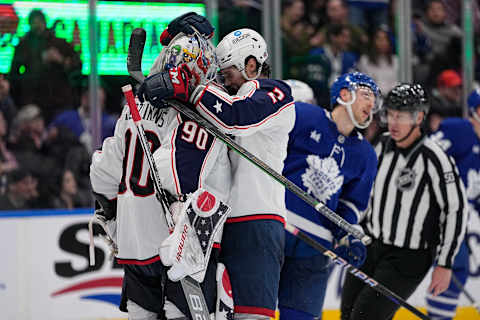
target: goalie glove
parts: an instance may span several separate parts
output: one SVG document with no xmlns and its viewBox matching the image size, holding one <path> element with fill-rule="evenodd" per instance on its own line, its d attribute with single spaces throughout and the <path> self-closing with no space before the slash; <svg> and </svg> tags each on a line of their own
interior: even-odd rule
<svg viewBox="0 0 480 320">
<path fill-rule="evenodd" d="M 334 252 L 356 268 L 362 266 L 366 258 L 367 250 L 365 246 L 361 241 L 362 240 L 357 239 L 351 235 L 346 235 L 338 242 L 338 246 L 334 250 Z"/>
<path fill-rule="evenodd" d="M 189 12 L 178 17 L 171 21 L 166 29 L 162 33 L 160 37 L 160 41 L 163 46 L 167 46 L 170 42 L 177 34 L 182 33 L 189 35 L 193 35 L 195 31 L 205 38 L 208 39 L 212 38 L 214 33 L 214 28 L 208 20 L 204 17 L 197 14 L 193 12 Z"/>
<path fill-rule="evenodd" d="M 170 280 L 177 281 L 189 275 L 194 279 L 199 282 L 203 281 L 214 242 L 221 239 L 224 224 L 231 209 L 224 203 L 215 198 L 212 194 L 200 188 L 192 194 L 183 205 L 182 211 L 178 217 L 173 233 L 162 242 L 160 249 L 160 255 L 162 263 L 166 266 L 172 266 L 167 273 Z"/>
<path fill-rule="evenodd" d="M 155 74 L 146 78 L 139 88 L 137 94 L 138 98 L 142 103 L 146 100 L 154 106 L 158 108 L 164 108 L 169 106 L 163 102 L 164 99 L 174 98 L 184 102 L 187 102 L 189 98 L 189 85 L 192 78 L 192 74 L 189 68 L 184 63 L 178 67 L 174 67 L 166 71 Z"/>
<path fill-rule="evenodd" d="M 99 224 L 106 233 L 102 238 L 110 249 L 110 258 L 113 258 L 118 252 L 118 248 L 116 242 L 116 206 L 117 202 L 116 198 L 112 200 L 109 200 L 102 195 L 94 192 L 95 199 L 95 209 L 93 217 L 89 220 L 89 238 L 90 242 L 89 247 L 90 266 L 95 266 L 95 252 L 93 232 L 93 223 Z"/>
</svg>

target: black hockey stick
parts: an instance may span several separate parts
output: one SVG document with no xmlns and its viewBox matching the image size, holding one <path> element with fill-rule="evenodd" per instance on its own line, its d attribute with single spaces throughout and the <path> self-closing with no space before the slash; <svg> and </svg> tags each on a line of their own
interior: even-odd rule
<svg viewBox="0 0 480 320">
<path fill-rule="evenodd" d="M 284 228 L 293 235 L 306 243 L 313 248 L 331 259 L 336 264 L 347 271 L 366 284 L 389 299 L 396 304 L 404 307 L 421 319 L 430 320 L 430 318 L 419 310 L 411 305 L 405 300 L 384 286 L 355 267 L 333 252 L 329 250 L 302 231 L 290 224 L 286 223 Z"/>
<path fill-rule="evenodd" d="M 371 238 L 359 230 L 354 228 L 353 226 L 321 202 L 317 200 L 295 184 L 282 175 L 277 172 L 247 150 L 238 144 L 231 138 L 201 116 L 186 106 L 174 100 L 169 100 L 168 103 L 178 111 L 196 122 L 211 134 L 219 139 L 232 149 L 280 183 L 287 189 L 313 207 L 319 212 L 342 229 L 356 238 L 361 240 L 363 244 L 367 245 L 371 243 Z M 127 66 L 129 74 L 139 82 L 143 82 L 144 76 L 141 70 L 141 64 L 143 49 L 143 45 L 141 48 L 137 45 L 136 52 L 130 52 L 130 46 L 127 61 Z M 142 28 L 138 28 L 133 31 L 130 41 L 130 45 L 134 41 L 139 44 L 142 43 L 142 37 L 145 37 L 146 33 Z M 134 32 L 140 29 L 143 31 Z M 139 37 L 135 41 L 134 37 Z M 143 44 L 146 42 L 143 40 Z"/>
<path fill-rule="evenodd" d="M 169 230 L 172 231 L 174 227 L 174 223 L 169 210 L 167 195 L 162 187 L 158 169 L 155 163 L 141 120 L 142 120 L 137 107 L 131 85 L 127 85 L 121 88 L 124 94 L 137 130 L 140 141 L 150 169 L 150 175 L 155 187 L 156 196 L 164 209 L 165 217 Z M 207 304 L 201 288 L 198 282 L 189 276 L 179 280 L 186 299 L 192 319 L 207 320 L 210 318 Z M 127 59 L 127 67 L 133 63 L 139 62 L 140 64 L 138 67 L 141 71 L 141 55 L 142 55 L 146 37 L 146 33 L 144 29 L 137 28 L 132 33 L 130 40 Z M 140 60 L 138 60 L 137 54 L 140 54 Z M 136 73 L 135 76 L 140 77 Z M 143 76 L 140 71 L 140 75 Z"/>
<path fill-rule="evenodd" d="M 303 190 L 275 171 L 262 161 L 240 146 L 232 139 L 219 130 L 205 119 L 184 105 L 173 100 L 168 101 L 175 109 L 205 128 L 210 133 L 222 141 L 241 155 L 248 160 L 281 183 L 287 188 L 329 218 L 338 225 L 348 232 L 361 239 L 363 243 L 369 244 L 371 239 L 353 227 L 347 222 L 323 204 L 317 201 Z M 377 291 L 383 294 L 395 303 L 406 308 L 422 319 L 427 320 L 431 319 L 409 304 L 403 299 L 357 269 L 333 252 L 329 250 L 292 225 L 286 223 L 285 229 L 293 234 L 320 252 L 329 257 L 336 263 L 343 267 Z M 139 82 L 143 82 L 144 78 L 141 68 L 141 61 L 144 41 L 134 54 L 130 54 L 132 42 L 142 43 L 141 36 L 145 37 L 145 32 L 142 28 L 142 31 L 134 32 L 130 40 L 128 67 L 129 74 Z M 323 212 L 318 208 L 324 208 L 327 212 Z M 136 36 L 140 38 L 136 40 L 132 38 Z M 346 230 L 349 226 L 352 231 Z"/>
<path fill-rule="evenodd" d="M 452 271 L 452 280 L 457 287 L 461 290 L 473 306 L 477 311 L 480 315 L 480 303 L 475 301 L 472 295 L 466 290 L 464 286 L 458 279 Z"/>
</svg>

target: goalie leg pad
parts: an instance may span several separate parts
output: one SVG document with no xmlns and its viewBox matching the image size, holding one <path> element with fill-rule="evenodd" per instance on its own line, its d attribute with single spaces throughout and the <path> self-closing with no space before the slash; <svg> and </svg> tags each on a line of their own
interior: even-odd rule
<svg viewBox="0 0 480 320">
<path fill-rule="evenodd" d="M 156 320 L 157 318 L 157 314 L 153 312 L 147 310 L 143 308 L 134 302 L 130 300 L 127 301 L 128 319 L 131 320 Z"/>
<path fill-rule="evenodd" d="M 221 238 L 223 226 L 231 209 L 224 203 L 216 199 L 214 195 L 202 189 L 199 189 L 191 195 L 183 205 L 182 211 L 178 215 L 174 231 L 168 238 L 163 241 L 160 248 L 160 256 L 164 265 L 171 266 L 168 275 L 169 279 L 173 281 L 177 281 L 189 275 L 198 282 L 203 282 L 214 243 Z"/>
<path fill-rule="evenodd" d="M 215 316 L 215 320 L 234 320 L 234 309 L 233 294 L 229 276 L 226 268 L 224 264 L 218 262 L 217 267 L 216 277 L 217 287 L 217 302 Z"/>
</svg>

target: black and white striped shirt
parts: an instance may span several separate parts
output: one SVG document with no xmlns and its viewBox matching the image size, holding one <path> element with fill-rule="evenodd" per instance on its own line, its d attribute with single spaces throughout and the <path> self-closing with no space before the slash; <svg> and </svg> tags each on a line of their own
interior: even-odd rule
<svg viewBox="0 0 480 320">
<path fill-rule="evenodd" d="M 450 267 L 462 241 L 465 233 L 467 218 L 467 201 L 464 187 L 453 159 L 447 155 L 430 137 L 423 136 L 407 149 L 399 149 L 387 133 L 376 146 L 375 150 L 378 157 L 378 170 L 365 222 L 369 233 L 386 244 L 412 249 L 419 249 L 436 248 L 437 262 L 440 266 Z"/>
</svg>

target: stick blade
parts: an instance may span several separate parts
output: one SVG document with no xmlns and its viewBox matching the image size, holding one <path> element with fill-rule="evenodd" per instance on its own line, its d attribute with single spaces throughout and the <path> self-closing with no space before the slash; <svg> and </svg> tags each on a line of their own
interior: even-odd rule
<svg viewBox="0 0 480 320">
<path fill-rule="evenodd" d="M 144 77 L 141 66 L 142 57 L 145 44 L 146 40 L 146 33 L 145 29 L 141 28 L 137 28 L 132 31 L 130 39 L 127 58 L 127 69 L 130 75 L 134 78 L 139 81 L 143 81 Z"/>
</svg>

